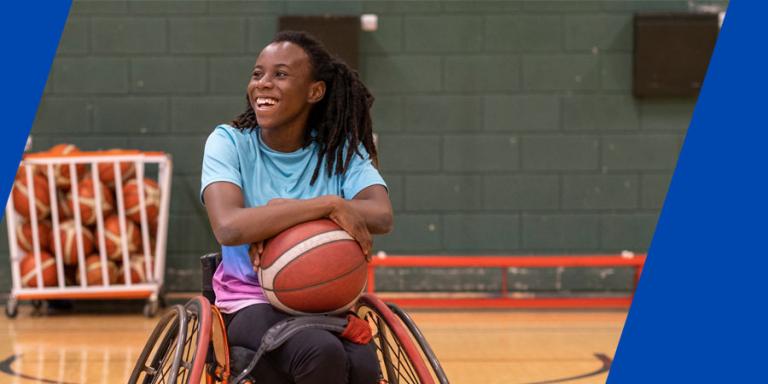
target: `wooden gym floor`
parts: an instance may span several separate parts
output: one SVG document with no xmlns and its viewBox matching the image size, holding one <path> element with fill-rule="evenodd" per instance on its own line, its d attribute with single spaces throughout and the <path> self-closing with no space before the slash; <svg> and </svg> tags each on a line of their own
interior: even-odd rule
<svg viewBox="0 0 768 384">
<path fill-rule="evenodd" d="M 523 311 L 517 310 L 471 311 L 412 311 L 410 313 L 428 339 L 443 365 L 451 382 L 455 384 L 498 383 L 510 384 L 589 383 L 604 383 L 626 316 L 626 311 Z M 31 306 L 20 306 L 19 316 L 12 320 L 0 316 L 0 383 L 125 383 L 138 354 L 158 318 L 148 319 L 140 315 L 140 308 L 131 314 L 67 313 L 33 317 Z"/>
</svg>

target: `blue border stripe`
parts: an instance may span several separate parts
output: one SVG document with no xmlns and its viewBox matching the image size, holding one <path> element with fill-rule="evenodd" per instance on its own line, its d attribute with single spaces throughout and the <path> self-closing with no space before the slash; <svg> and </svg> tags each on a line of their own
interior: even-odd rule
<svg viewBox="0 0 768 384">
<path fill-rule="evenodd" d="M 742 383 L 765 382 L 766 308 L 768 284 L 768 254 L 765 243 L 768 233 L 768 123 L 766 116 L 768 108 L 768 56 L 766 52 L 768 1 L 732 1 L 717 43 L 656 231 L 642 278 L 625 326 L 608 383 Z"/>
<path fill-rule="evenodd" d="M 3 198 L 0 217 L 5 213 L 4 208 L 26 140 L 34 120 L 37 109 L 71 4 L 71 0 L 60 0 L 38 1 L 25 0 L 21 1 L 5 1 L 0 4 L 0 42 L 2 85 L 0 93 L 0 116 L 2 116 L 2 139 L 0 139 L 0 194 Z"/>
</svg>

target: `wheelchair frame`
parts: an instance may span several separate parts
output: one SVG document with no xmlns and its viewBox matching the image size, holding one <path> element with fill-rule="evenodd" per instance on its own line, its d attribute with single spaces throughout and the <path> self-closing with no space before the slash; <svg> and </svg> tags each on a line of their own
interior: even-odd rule
<svg viewBox="0 0 768 384">
<path fill-rule="evenodd" d="M 183 306 L 175 305 L 160 320 L 148 340 L 129 379 L 129 383 L 198 383 L 205 379 L 205 383 L 231 383 L 234 378 L 231 371 L 232 365 L 224 321 L 217 307 L 211 304 L 215 300 L 212 287 L 212 276 L 220 261 L 220 255 L 215 253 L 201 257 L 203 268 L 203 295 L 194 297 Z M 381 383 L 404 384 L 418 383 L 431 384 L 435 383 L 446 384 L 448 380 L 437 358 L 417 326 L 405 312 L 393 304 L 387 304 L 371 294 L 363 294 L 358 300 L 354 310 L 359 317 L 367 321 L 371 327 L 382 372 Z M 253 382 L 246 380 L 236 384 Z"/>
</svg>

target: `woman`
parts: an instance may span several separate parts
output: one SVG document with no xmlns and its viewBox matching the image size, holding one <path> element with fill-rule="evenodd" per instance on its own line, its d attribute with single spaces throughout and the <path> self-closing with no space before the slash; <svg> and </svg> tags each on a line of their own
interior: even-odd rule
<svg viewBox="0 0 768 384">
<path fill-rule="evenodd" d="M 372 245 L 371 234 L 389 233 L 392 225 L 392 211 L 385 182 L 374 166 L 377 161 L 369 112 L 373 98 L 355 72 L 342 62 L 333 58 L 317 40 L 301 32 L 281 32 L 258 56 L 247 90 L 248 107 L 231 124 L 218 126 L 207 140 L 203 164 L 201 193 L 213 231 L 222 248 L 222 262 L 214 276 L 214 288 L 217 298 L 216 304 L 226 316 L 229 344 L 256 350 L 265 331 L 272 325 L 288 316 L 269 305 L 260 287 L 256 273 L 263 241 L 296 224 L 319 218 L 330 218 L 354 237 L 368 256 Z M 324 330 L 306 330 L 295 335 L 282 346 L 264 357 L 251 375 L 261 382 L 329 383 L 375 383 L 378 377 L 378 365 L 372 345 L 354 344 Z"/>
</svg>

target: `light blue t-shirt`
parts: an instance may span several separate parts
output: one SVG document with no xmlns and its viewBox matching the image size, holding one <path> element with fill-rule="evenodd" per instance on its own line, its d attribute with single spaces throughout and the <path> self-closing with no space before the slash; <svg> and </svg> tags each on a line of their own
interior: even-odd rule
<svg viewBox="0 0 768 384">
<path fill-rule="evenodd" d="M 201 201 L 206 187 L 215 182 L 229 182 L 239 186 L 243 194 L 245 207 L 254 207 L 263 205 L 275 198 L 308 199 L 324 195 L 336 195 L 350 200 L 369 185 L 386 185 L 382 177 L 374 167 L 367 152 L 361 145 L 359 149 L 361 156 L 354 155 L 345 173 L 328 176 L 324 161 L 314 185 L 309 185 L 317 163 L 317 144 L 313 142 L 306 147 L 290 153 L 280 152 L 271 149 L 261 140 L 259 128 L 240 130 L 228 125 L 218 125 L 207 139 L 202 166 Z M 213 287 L 216 294 L 216 304 L 223 313 L 232 313 L 249 305 L 268 302 L 263 293 L 256 274 L 253 270 L 248 253 L 249 244 L 234 246 L 222 246 L 222 261 L 214 275 Z"/>
</svg>

